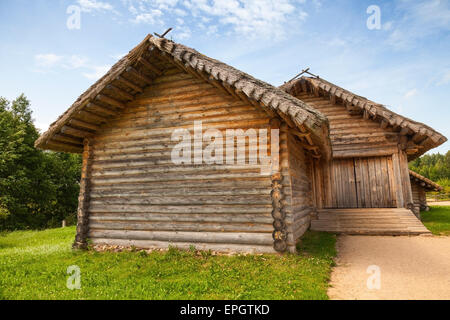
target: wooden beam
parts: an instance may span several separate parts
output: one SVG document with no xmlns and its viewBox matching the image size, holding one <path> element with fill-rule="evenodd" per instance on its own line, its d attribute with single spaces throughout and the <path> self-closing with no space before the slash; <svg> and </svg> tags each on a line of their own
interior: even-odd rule
<svg viewBox="0 0 450 320">
<path fill-rule="evenodd" d="M 120 76 L 116 77 L 116 80 L 122 83 L 132 89 L 140 93 L 144 92 L 143 91 L 143 89 L 139 86 L 128 80 Z"/>
<path fill-rule="evenodd" d="M 113 106 L 117 107 L 121 109 L 123 109 L 126 107 L 125 104 L 117 100 L 112 98 L 105 95 L 100 94 L 95 98 L 103 102 Z"/>
<path fill-rule="evenodd" d="M 69 148 L 67 149 L 74 148 L 82 148 L 83 146 L 83 144 L 77 143 L 63 142 L 59 142 L 54 140 L 50 140 L 47 144 L 48 145 L 58 146 L 62 148 Z"/>
<path fill-rule="evenodd" d="M 334 106 L 336 103 L 336 95 L 334 94 L 330 94 L 330 101 Z"/>
<path fill-rule="evenodd" d="M 88 209 L 90 197 L 91 176 L 92 162 L 92 146 L 91 142 L 87 138 L 84 140 L 82 168 L 80 184 L 80 191 L 78 199 L 77 224 L 77 232 L 74 244 L 73 245 L 74 248 L 83 249 L 87 247 L 87 240 L 89 228 L 89 216 Z"/>
<path fill-rule="evenodd" d="M 77 137 L 81 137 L 83 138 L 92 136 L 92 133 L 87 131 L 80 130 L 72 127 L 68 125 L 64 125 L 61 129 L 60 132 L 63 133 L 69 134 L 69 135 Z"/>
<path fill-rule="evenodd" d="M 369 114 L 367 110 L 364 110 L 363 113 L 363 119 L 368 120 L 370 118 Z"/>
<path fill-rule="evenodd" d="M 387 128 L 388 124 L 388 122 L 384 120 L 382 120 L 380 124 L 380 127 L 383 129 Z"/>
<path fill-rule="evenodd" d="M 400 131 L 400 135 L 404 136 L 405 135 L 409 134 L 410 130 L 408 127 L 403 127 Z"/>
<path fill-rule="evenodd" d="M 55 134 L 52 139 L 53 140 L 60 142 L 66 142 L 78 145 L 82 145 L 83 143 L 83 139 L 69 136 L 61 134 Z"/>
<path fill-rule="evenodd" d="M 101 127 L 95 124 L 91 123 L 90 123 L 77 119 L 73 119 L 69 121 L 69 124 L 71 124 L 75 126 L 84 128 L 89 129 L 95 131 L 97 131 Z"/>
<path fill-rule="evenodd" d="M 144 75 L 140 72 L 134 68 L 130 66 L 128 67 L 127 67 L 126 71 L 134 75 L 144 82 L 150 85 L 153 81 L 152 79 Z"/>
<path fill-rule="evenodd" d="M 58 151 L 73 153 L 81 153 L 83 149 L 82 145 L 80 146 L 75 146 L 71 144 L 58 142 L 53 139 L 47 142 L 46 142 L 44 146 L 49 149 L 53 150 Z"/>
<path fill-rule="evenodd" d="M 138 60 L 142 65 L 151 71 L 157 74 L 158 75 L 162 75 L 163 73 L 162 71 L 158 69 L 150 63 L 145 59 L 141 57 L 139 57 Z"/>
<path fill-rule="evenodd" d="M 134 96 L 131 94 L 122 89 L 119 88 L 113 85 L 109 84 L 106 88 L 113 91 L 117 92 L 119 95 L 124 97 L 125 99 L 130 100 L 134 100 Z"/>
<path fill-rule="evenodd" d="M 101 116 L 87 110 L 84 109 L 80 111 L 79 110 L 78 114 L 82 114 L 84 113 L 86 117 L 87 117 L 94 120 L 102 123 L 106 123 L 108 120 L 108 118 L 104 116 Z"/>
<path fill-rule="evenodd" d="M 108 115 L 116 115 L 118 114 L 117 111 L 98 105 L 94 103 L 89 103 L 87 106 L 87 108 L 91 108 L 95 110 L 93 111 L 99 111 Z"/>
<path fill-rule="evenodd" d="M 232 87 L 228 84 L 224 82 L 222 82 L 223 87 L 236 99 L 239 100 L 241 100 L 239 96 L 236 93 Z"/>
</svg>

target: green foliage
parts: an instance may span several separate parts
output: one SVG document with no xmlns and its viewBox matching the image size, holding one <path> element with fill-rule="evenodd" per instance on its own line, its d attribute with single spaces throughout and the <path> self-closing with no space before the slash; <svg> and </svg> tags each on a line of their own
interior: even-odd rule
<svg viewBox="0 0 450 320">
<path fill-rule="evenodd" d="M 70 227 L 41 231 L 17 231 L 0 238 L 0 299 L 284 299 L 327 299 L 328 281 L 335 252 L 335 236 L 330 234 L 307 232 L 299 246 L 300 254 L 268 255 L 248 255 L 224 256 L 209 254 L 202 254 L 194 250 L 183 251 L 173 248 L 165 252 L 156 251 L 145 254 L 141 252 L 103 252 L 72 250 L 71 245 L 75 232 L 75 227 Z M 67 268 L 72 265 L 80 266 L 81 275 L 81 290 L 69 290 L 66 286 L 68 275 Z"/>
<path fill-rule="evenodd" d="M 409 164 L 410 169 L 443 186 L 450 187 L 450 150 L 444 155 L 437 153 L 438 154 L 425 155 L 415 160 Z"/>
<path fill-rule="evenodd" d="M 60 225 L 62 219 L 67 218 L 74 220 L 77 204 L 77 195 L 79 188 L 81 161 L 79 156 L 59 153 L 45 152 L 34 148 L 34 143 L 39 134 L 33 123 L 30 103 L 23 94 L 12 102 L 0 97 L 0 230 L 7 230 L 38 228 L 42 228 Z"/>
</svg>

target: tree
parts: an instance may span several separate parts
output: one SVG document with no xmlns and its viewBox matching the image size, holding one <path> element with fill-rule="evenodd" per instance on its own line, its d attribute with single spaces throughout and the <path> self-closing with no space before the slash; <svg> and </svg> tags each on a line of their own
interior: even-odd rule
<svg viewBox="0 0 450 320">
<path fill-rule="evenodd" d="M 0 229 L 12 229 L 41 228 L 58 225 L 63 218 L 73 215 L 76 211 L 76 201 L 79 185 L 80 159 L 79 155 L 66 155 L 38 150 L 33 145 L 39 134 L 33 123 L 30 103 L 23 94 L 12 102 L 0 97 Z"/>
<path fill-rule="evenodd" d="M 439 153 L 435 154 L 425 155 L 417 159 L 409 164 L 410 169 L 430 179 L 445 187 L 450 187 L 450 150 L 444 155 Z"/>
</svg>

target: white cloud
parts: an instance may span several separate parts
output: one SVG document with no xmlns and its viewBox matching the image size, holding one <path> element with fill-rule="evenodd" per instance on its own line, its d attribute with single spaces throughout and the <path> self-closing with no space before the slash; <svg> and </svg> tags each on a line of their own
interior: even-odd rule
<svg viewBox="0 0 450 320">
<path fill-rule="evenodd" d="M 40 67 L 49 68 L 53 67 L 58 64 L 62 61 L 64 57 L 51 53 L 47 54 L 39 54 L 35 56 L 35 61 L 37 66 Z"/>
<path fill-rule="evenodd" d="M 37 67 L 42 70 L 43 69 L 63 68 L 68 69 L 75 69 L 80 68 L 86 66 L 88 59 L 84 57 L 76 55 L 67 56 L 61 55 L 57 55 L 53 53 L 47 54 L 39 54 L 35 55 L 35 62 Z"/>
<path fill-rule="evenodd" d="M 413 89 L 412 89 L 408 91 L 404 94 L 404 98 L 407 99 L 411 98 L 417 95 L 418 94 L 418 90 L 415 88 Z"/>
<path fill-rule="evenodd" d="M 392 30 L 386 43 L 397 49 L 409 49 L 422 44 L 421 40 L 429 36 L 437 34 L 440 32 L 448 32 L 450 29 L 450 2 L 437 0 L 413 1 L 405 0 L 398 3 L 397 10 L 404 12 L 402 18 L 396 22 L 396 28 L 393 28 L 393 24 L 389 25 L 387 30 Z"/>
<path fill-rule="evenodd" d="M 187 27 L 184 27 L 180 28 L 175 28 L 174 33 L 174 35 L 177 39 L 182 40 L 187 39 L 191 37 L 191 30 Z"/>
<path fill-rule="evenodd" d="M 292 1 L 286 0 L 273 1 L 269 0 L 250 0 L 246 1 L 230 0 L 214 0 L 211 3 L 205 0 L 194 1 L 190 0 L 185 0 L 184 4 L 187 8 L 192 10 L 195 14 L 199 14 L 216 17 L 223 26 L 230 26 L 236 33 L 247 37 L 254 38 L 259 36 L 280 38 L 284 37 L 285 29 L 289 17 L 295 14 L 297 19 L 301 21 L 305 19 L 307 15 L 304 11 L 297 9 Z"/>
<path fill-rule="evenodd" d="M 244 38 L 267 38 L 276 39 L 285 38 L 286 32 L 291 32 L 309 15 L 299 7 L 306 2 L 303 0 L 190 0 L 122 0 L 133 16 L 132 22 L 136 23 L 157 24 L 167 25 L 178 17 L 182 17 L 186 24 L 189 17 L 199 22 L 197 26 L 202 27 L 205 22 L 209 24 L 213 21 L 214 28 L 210 28 L 209 34 L 217 32 L 215 28 L 222 29 L 224 34 L 235 34 Z M 184 40 L 192 31 L 186 31 L 181 34 Z M 320 7 L 320 1 L 312 1 L 313 6 Z"/>
<path fill-rule="evenodd" d="M 147 24 L 155 24 L 160 21 L 156 19 L 160 17 L 163 15 L 161 11 L 157 9 L 152 9 L 151 11 L 146 13 L 142 13 L 138 15 L 132 20 L 133 22 L 138 24 L 142 23 Z"/>
<path fill-rule="evenodd" d="M 95 65 L 90 63 L 88 58 L 77 55 L 63 56 L 65 55 L 59 55 L 52 53 L 47 54 L 39 54 L 35 55 L 35 61 L 36 67 L 35 72 L 45 73 L 50 71 L 55 72 L 55 71 L 70 70 L 82 70 L 82 75 L 87 78 L 91 80 L 97 80 L 107 72 L 111 67 L 110 65 Z M 116 60 L 125 55 L 111 55 L 111 57 Z"/>
<path fill-rule="evenodd" d="M 90 67 L 90 72 L 88 72 L 82 73 L 83 76 L 91 80 L 97 80 L 101 78 L 111 67 L 111 65 L 105 65 L 101 66 L 94 66 Z"/>
<path fill-rule="evenodd" d="M 72 55 L 65 60 L 67 60 L 64 65 L 67 68 L 71 69 L 75 69 L 83 67 L 87 65 L 88 60 L 87 58 L 76 55 Z"/>
<path fill-rule="evenodd" d="M 77 0 L 78 4 L 83 12 L 104 11 L 113 11 L 114 9 L 112 5 L 106 2 L 104 2 L 93 0 Z"/>
<path fill-rule="evenodd" d="M 175 14 L 179 16 L 182 16 L 183 17 L 188 15 L 189 14 L 185 11 L 181 9 L 177 8 L 175 8 L 174 11 Z"/>
</svg>

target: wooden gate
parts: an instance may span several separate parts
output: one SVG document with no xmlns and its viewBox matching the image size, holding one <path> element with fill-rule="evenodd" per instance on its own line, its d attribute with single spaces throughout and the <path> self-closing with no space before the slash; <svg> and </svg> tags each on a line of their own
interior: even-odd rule
<svg viewBox="0 0 450 320">
<path fill-rule="evenodd" d="M 329 170 L 328 183 L 324 183 L 331 195 L 331 200 L 326 203 L 325 207 L 330 208 L 383 208 L 396 207 L 394 188 L 394 180 L 392 157 L 371 157 L 369 158 L 360 158 L 338 159 L 334 159 Z"/>
</svg>

